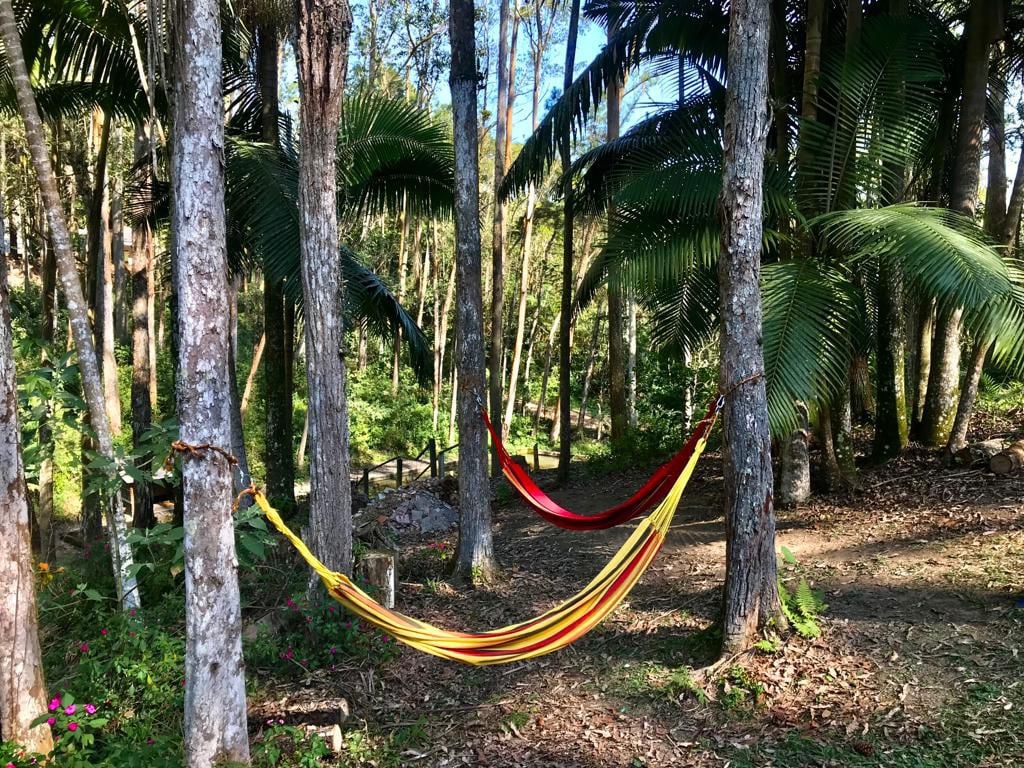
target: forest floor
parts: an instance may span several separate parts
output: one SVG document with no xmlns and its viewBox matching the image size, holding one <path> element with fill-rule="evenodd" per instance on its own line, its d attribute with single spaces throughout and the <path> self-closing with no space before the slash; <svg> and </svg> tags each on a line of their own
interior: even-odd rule
<svg viewBox="0 0 1024 768">
<path fill-rule="evenodd" d="M 266 678 L 252 704 L 254 725 L 270 718 L 304 719 L 293 712 L 348 702 L 343 765 L 611 767 L 616 766 L 1024 766 L 1024 606 L 1024 477 L 998 478 L 978 469 L 943 470 L 933 454 L 917 450 L 883 468 L 863 468 L 859 491 L 848 497 L 818 496 L 802 509 L 778 512 L 778 546 L 788 548 L 797 562 L 782 565 L 791 589 L 804 577 L 827 603 L 816 640 L 792 635 L 779 644 L 735 658 L 704 680 L 699 670 L 715 659 L 714 630 L 724 572 L 721 459 L 712 453 L 702 460 L 661 554 L 628 599 L 602 626 L 566 650 L 512 666 L 471 668 L 404 649 L 384 665 L 365 663 L 312 674 L 299 681 Z M 512 500 L 495 507 L 495 549 L 504 569 L 502 582 L 487 590 L 460 589 L 445 581 L 443 561 L 420 556 L 454 535 L 407 546 L 401 569 L 400 610 L 444 626 L 479 630 L 533 617 L 581 587 L 629 534 L 630 526 L 594 533 L 573 533 L 547 526 Z M 569 487 L 552 495 L 579 510 L 597 510 L 629 495 L 645 479 L 646 470 L 608 475 L 583 465 Z M 992 433 L 999 426 L 984 422 L 978 431 Z"/>
</svg>

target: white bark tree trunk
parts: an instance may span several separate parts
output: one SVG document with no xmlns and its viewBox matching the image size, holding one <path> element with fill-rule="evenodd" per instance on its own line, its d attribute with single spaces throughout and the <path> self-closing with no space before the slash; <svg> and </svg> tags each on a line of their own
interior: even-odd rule
<svg viewBox="0 0 1024 768">
<path fill-rule="evenodd" d="M 38 629 L 27 496 L 21 452 L 16 383 L 7 276 L 8 251 L 0 212 L 0 584 L 4 585 L 0 606 L 0 738 L 20 744 L 32 752 L 48 753 L 53 745 L 50 729 L 44 724 L 33 728 L 29 725 L 39 715 L 46 711 L 47 693 L 44 681 Z"/>
<path fill-rule="evenodd" d="M 171 182 L 174 193 L 172 220 L 179 331 L 177 398 L 181 440 L 190 445 L 209 445 L 225 451 L 231 445 L 230 300 L 224 205 L 224 146 L 220 10 L 218 0 L 176 0 L 173 8 L 176 51 Z M 241 615 L 232 509 L 232 466 L 217 451 L 201 450 L 183 455 L 183 474 L 186 622 L 185 752 L 188 768 L 204 768 L 228 762 L 248 762 L 249 754 L 241 631 Z"/>
<path fill-rule="evenodd" d="M 84 393 L 100 452 L 113 464 L 114 454 L 110 423 L 107 417 L 102 379 L 86 303 L 51 161 L 47 150 L 43 128 L 25 64 L 11 0 L 0 0 L 0 29 L 14 83 L 19 110 L 25 127 L 27 143 L 38 181 L 57 261 L 58 274 L 64 294 L 71 332 L 77 352 Z M 118 600 L 125 610 L 140 606 L 136 580 L 130 573 L 132 562 L 131 549 L 127 542 L 127 529 L 118 493 L 114 493 L 113 503 L 105 505 Z"/>
</svg>

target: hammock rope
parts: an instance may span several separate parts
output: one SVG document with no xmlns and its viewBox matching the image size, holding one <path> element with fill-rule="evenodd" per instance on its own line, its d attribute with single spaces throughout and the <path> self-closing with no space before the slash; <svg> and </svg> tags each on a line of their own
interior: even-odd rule
<svg viewBox="0 0 1024 768">
<path fill-rule="evenodd" d="M 641 522 L 602 570 L 577 594 L 533 619 L 498 629 L 482 632 L 462 632 L 446 630 L 386 608 L 361 589 L 348 576 L 328 569 L 288 527 L 263 494 L 254 489 L 250 491 L 256 503 L 274 527 L 285 537 L 320 578 L 331 597 L 362 619 L 410 647 L 440 657 L 473 665 L 490 665 L 525 660 L 564 648 L 594 628 L 617 607 L 639 580 L 661 548 L 685 488 L 706 445 L 706 437 L 717 416 L 721 402 L 720 398 L 677 457 L 681 457 L 681 466 L 655 509 Z"/>
<path fill-rule="evenodd" d="M 685 445 L 653 474 L 641 488 L 629 498 L 617 505 L 597 513 L 585 514 L 574 512 L 562 506 L 541 489 L 526 470 L 512 458 L 492 424 L 486 411 L 481 406 L 481 414 L 499 456 L 499 461 L 506 479 L 524 503 L 547 522 L 567 530 L 581 531 L 607 529 L 629 521 L 646 513 L 665 499 L 685 466 L 697 442 L 705 438 L 712 425 L 715 414 L 721 409 L 722 397 L 711 402 L 705 418 L 701 420 Z"/>
</svg>

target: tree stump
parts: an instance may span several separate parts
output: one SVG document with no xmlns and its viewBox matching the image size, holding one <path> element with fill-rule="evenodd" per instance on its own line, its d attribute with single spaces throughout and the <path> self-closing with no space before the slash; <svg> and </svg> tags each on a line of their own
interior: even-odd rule
<svg viewBox="0 0 1024 768">
<path fill-rule="evenodd" d="M 395 599 L 397 584 L 397 575 L 396 558 L 394 553 L 372 549 L 361 556 L 356 566 L 357 576 L 372 589 L 375 597 L 379 603 L 390 609 L 395 608 Z"/>
<path fill-rule="evenodd" d="M 1024 440 L 1020 440 L 1012 444 L 1000 452 L 991 457 L 989 467 L 992 472 L 999 475 L 1008 475 L 1020 471 L 1024 464 Z"/>
</svg>

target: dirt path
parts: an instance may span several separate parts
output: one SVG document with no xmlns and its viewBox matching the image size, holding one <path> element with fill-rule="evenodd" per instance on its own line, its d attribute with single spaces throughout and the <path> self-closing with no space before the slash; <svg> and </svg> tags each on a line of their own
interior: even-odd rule
<svg viewBox="0 0 1024 768">
<path fill-rule="evenodd" d="M 791 588 L 803 576 L 827 601 L 819 639 L 792 638 L 780 648 L 746 655 L 702 685 L 694 685 L 689 671 L 712 660 L 715 641 L 708 631 L 716 616 L 725 562 L 718 457 L 708 456 L 688 491 L 664 550 L 627 601 L 603 626 L 567 650 L 517 665 L 475 670 L 405 650 L 382 668 L 318 674 L 298 697 L 346 696 L 354 714 L 345 727 L 360 732 L 361 753 L 348 752 L 350 763 L 382 765 L 575 766 L 896 765 L 915 766 L 1024 765 L 1024 632 L 1024 614 L 1014 603 L 1024 591 L 1024 479 L 999 479 L 974 471 L 944 471 L 928 456 L 918 453 L 879 471 L 864 471 L 862 489 L 853 499 L 821 498 L 803 510 L 779 513 L 779 542 L 796 556 L 785 572 Z M 473 629 L 501 625 L 537 614 L 584 584 L 627 536 L 629 527 L 584 534 L 552 529 L 511 501 L 496 508 L 496 548 L 507 578 L 492 591 L 456 590 L 444 581 L 441 563 L 433 570 L 410 552 L 402 575 L 401 610 L 446 626 Z M 605 507 L 631 494 L 647 473 L 597 476 L 584 470 L 557 499 L 583 511 Z"/>
</svg>

